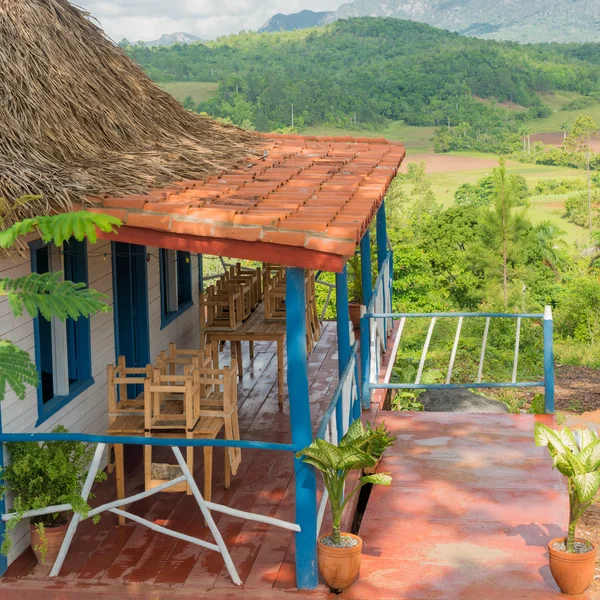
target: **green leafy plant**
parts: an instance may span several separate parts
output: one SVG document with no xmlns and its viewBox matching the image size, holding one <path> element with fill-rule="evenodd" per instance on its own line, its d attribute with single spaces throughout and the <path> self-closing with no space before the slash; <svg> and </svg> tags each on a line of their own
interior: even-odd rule
<svg viewBox="0 0 600 600">
<path fill-rule="evenodd" d="M 387 486 L 391 485 L 391 477 L 385 473 L 378 473 L 361 477 L 356 487 L 345 495 L 344 487 L 345 481 L 352 470 L 375 466 L 378 459 L 372 452 L 384 451 L 393 441 L 384 427 L 366 430 L 359 418 L 351 424 L 346 435 L 342 438 L 337 446 L 321 439 L 314 440 L 311 445 L 297 453 L 296 457 L 313 466 L 321 472 L 329 496 L 332 514 L 332 543 L 337 546 L 341 546 L 341 534 L 340 530 L 343 511 L 350 500 L 362 487 L 368 483 Z"/>
<path fill-rule="evenodd" d="M 375 460 L 379 460 L 387 448 L 393 445 L 397 437 L 391 435 L 384 423 L 382 423 L 379 427 L 375 428 L 368 421 L 364 430 L 365 445 L 361 447 L 365 453 L 375 458 Z"/>
<path fill-rule="evenodd" d="M 104 296 L 96 291 L 87 288 L 85 284 L 62 280 L 62 272 L 40 274 L 34 273 L 17 279 L 7 278 L 0 279 L 0 297 L 5 296 L 15 317 L 21 317 L 25 310 L 32 318 L 40 314 L 48 320 L 55 316 L 64 321 L 67 317 L 76 320 L 80 317 L 88 317 L 98 312 L 110 310 L 103 300 Z M 65 241 L 74 238 L 80 241 L 87 237 L 93 244 L 97 239 L 97 229 L 110 233 L 122 222 L 111 216 L 83 211 L 49 216 L 42 216 L 21 221 L 0 232 L 0 248 L 8 248 L 14 245 L 18 238 L 37 231 L 44 242 L 60 245 Z M 37 387 L 38 375 L 36 366 L 28 354 L 9 341 L 0 339 L 0 401 L 4 399 L 8 385 L 20 399 L 24 399 L 28 386 Z M 5 199 L 0 198 L 0 221 L 4 222 L 14 208 L 39 197 L 25 196 L 16 201 L 13 207 L 9 206 Z"/>
<path fill-rule="evenodd" d="M 574 553 L 574 548 L 576 528 L 580 518 L 591 505 L 597 500 L 596 496 L 600 487 L 600 440 L 594 431 L 586 430 L 571 431 L 568 427 L 564 427 L 560 430 L 556 431 L 541 423 L 536 423 L 535 430 L 535 441 L 537 446 L 543 446 L 547 447 L 553 459 L 554 466 L 560 472 L 567 477 L 570 503 L 568 532 L 566 548 L 568 553 Z"/>
<path fill-rule="evenodd" d="M 0 550 L 5 555 L 9 552 L 11 545 L 10 533 L 23 517 L 26 511 L 43 509 L 50 506 L 70 503 L 74 510 L 86 518 L 90 508 L 81 496 L 81 491 L 87 475 L 94 451 L 94 446 L 80 442 L 62 441 L 46 441 L 40 444 L 29 442 L 12 442 L 6 444 L 11 456 L 11 463 L 0 471 L 3 483 L 0 487 L 0 496 L 4 497 L 9 491 L 13 497 L 13 505 Z M 65 524 L 68 520 L 67 513 L 59 512 L 31 518 L 30 520 L 40 534 L 42 543 L 38 549 L 44 556 L 48 546 L 44 530 Z M 103 481 L 107 474 L 100 470 L 96 476 L 96 481 Z M 58 425 L 52 433 L 67 433 L 67 429 Z"/>
<path fill-rule="evenodd" d="M 397 411 L 424 412 L 424 405 L 416 400 L 420 394 L 416 393 L 423 390 L 400 390 L 398 394 L 394 398 L 392 402 L 392 410 Z"/>
<path fill-rule="evenodd" d="M 349 302 L 361 304 L 363 299 L 362 288 L 362 279 L 360 258 L 359 254 L 354 254 L 349 260 L 347 264 L 348 270 L 349 298 Z"/>
</svg>

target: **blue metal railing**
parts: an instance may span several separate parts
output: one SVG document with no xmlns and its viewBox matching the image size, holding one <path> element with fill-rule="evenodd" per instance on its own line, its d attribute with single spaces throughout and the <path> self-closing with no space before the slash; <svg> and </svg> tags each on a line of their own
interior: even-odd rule
<svg viewBox="0 0 600 600">
<path fill-rule="evenodd" d="M 361 319 L 362 372 L 361 391 L 364 407 L 369 404 L 371 391 L 375 389 L 419 389 L 423 390 L 475 388 L 511 388 L 544 387 L 544 409 L 546 413 L 554 413 L 554 366 L 553 343 L 553 324 L 551 307 L 547 306 L 543 314 L 495 313 L 385 313 L 375 311 L 373 298 L 368 312 Z M 394 354 L 396 353 L 405 322 L 411 318 L 430 318 L 431 322 L 424 345 L 415 383 L 397 383 L 379 382 L 378 359 L 373 360 L 372 353 L 379 354 L 378 336 L 378 332 L 374 324 L 377 320 L 400 319 L 400 325 L 394 347 Z M 491 319 L 515 319 L 517 324 L 516 329 L 512 381 L 508 382 L 481 382 L 490 322 Z M 451 383 L 452 371 L 460 337 L 461 329 L 464 318 L 485 318 L 486 321 L 481 349 L 477 381 L 470 383 Z M 458 318 L 458 323 L 445 384 L 429 384 L 421 383 L 422 373 L 436 321 L 440 318 Z M 517 372 L 519 355 L 521 324 L 523 319 L 541 320 L 543 324 L 544 377 L 542 381 L 517 382 Z M 395 355 L 391 358 L 392 364 L 395 359 Z M 364 351 L 369 347 L 369 352 Z"/>
<path fill-rule="evenodd" d="M 330 403 L 321 420 L 316 437 L 321 439 L 325 439 L 334 443 L 338 443 L 354 420 L 360 417 L 361 411 L 359 392 L 357 359 L 358 343 L 354 342 L 347 365 L 337 386 Z M 345 420 L 344 413 L 348 414 Z M 336 433 L 334 437 L 332 431 Z M 330 435 L 328 435 L 328 426 Z"/>
</svg>

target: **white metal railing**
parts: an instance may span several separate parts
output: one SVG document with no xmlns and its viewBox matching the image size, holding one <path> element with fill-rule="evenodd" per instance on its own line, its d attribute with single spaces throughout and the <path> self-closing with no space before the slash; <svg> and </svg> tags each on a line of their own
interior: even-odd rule
<svg viewBox="0 0 600 600">
<path fill-rule="evenodd" d="M 300 532 L 302 528 L 297 524 L 262 515 L 239 510 L 215 503 L 205 501 L 178 446 L 170 446 L 181 469 L 182 475 L 151 489 L 126 498 L 112 501 L 90 510 L 85 518 L 90 518 L 105 512 L 110 512 L 124 517 L 158 532 L 220 553 L 234 585 L 243 585 L 222 536 L 212 516 L 211 511 L 219 512 L 244 519 L 272 525 L 296 532 Z M 213 543 L 166 528 L 120 508 L 156 494 L 185 481 L 189 486 L 215 542 Z M 74 509 L 70 503 L 46 507 L 42 509 L 27 511 L 20 515 L 20 519 L 33 517 L 52 513 L 74 511 L 57 558 L 50 573 L 50 577 L 56 577 L 60 572 L 79 523 L 84 517 Z M 113 436 L 87 436 L 83 434 L 79 438 L 101 439 L 96 448 L 81 494 L 83 501 L 87 503 L 93 483 L 96 477 L 105 448 L 108 443 L 121 443 L 128 441 L 139 444 L 150 444 L 165 445 L 163 440 L 152 438 L 120 438 Z M 289 449 L 286 445 L 244 441 L 237 444 L 250 447 L 255 446 L 267 449 Z M 187 445 L 205 445 L 208 440 L 181 440 Z M 73 434 L 46 434 L 51 438 L 74 438 Z M 1 514 L 2 523 L 15 518 L 15 513 Z M 2 438 L 22 438 L 26 434 L 2 434 Z M 230 445 L 219 439 L 214 445 Z"/>
<path fill-rule="evenodd" d="M 323 417 L 316 437 L 322 439 L 336 445 L 346 433 L 351 423 L 360 416 L 361 409 L 360 404 L 358 375 L 357 354 L 358 344 L 354 343 L 349 360 L 329 406 Z M 324 488 L 317 514 L 317 537 L 321 528 L 329 496 L 326 488 Z"/>
</svg>

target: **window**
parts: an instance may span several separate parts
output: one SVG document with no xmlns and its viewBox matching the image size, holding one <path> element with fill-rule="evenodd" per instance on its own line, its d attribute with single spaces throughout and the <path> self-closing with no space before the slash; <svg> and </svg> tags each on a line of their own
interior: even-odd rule
<svg viewBox="0 0 600 600">
<path fill-rule="evenodd" d="M 91 342 L 89 318 L 68 319 L 64 322 L 57 318 L 49 320 L 40 315 L 34 321 L 35 349 L 39 377 L 38 394 L 38 409 L 39 417 L 36 425 L 40 424 L 93 384 L 91 369 Z M 65 279 L 78 283 L 87 283 L 87 249 L 85 241 L 80 242 L 73 239 L 64 243 L 61 249 L 38 241 L 31 245 L 32 271 L 40 274 L 63 270 Z"/>
<path fill-rule="evenodd" d="M 160 249 L 160 258 L 161 298 L 161 328 L 165 327 L 193 304 L 192 289 L 192 273 L 190 252 Z"/>
</svg>

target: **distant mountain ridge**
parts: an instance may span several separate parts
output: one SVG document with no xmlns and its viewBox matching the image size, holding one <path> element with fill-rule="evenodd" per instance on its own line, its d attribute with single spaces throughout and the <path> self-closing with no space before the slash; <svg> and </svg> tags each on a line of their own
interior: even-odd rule
<svg viewBox="0 0 600 600">
<path fill-rule="evenodd" d="M 138 42 L 148 47 L 167 46 L 171 46 L 178 43 L 183 44 L 188 44 L 196 42 L 204 41 L 203 39 L 191 34 L 183 32 L 176 32 L 172 34 L 163 34 L 158 40 L 148 41 L 144 41 Z"/>
<path fill-rule="evenodd" d="M 316 13 L 305 11 L 289 15 L 275 15 L 258 30 L 265 32 L 299 29 L 325 25 L 336 20 L 357 17 L 390 17 L 426 23 L 433 26 L 457 32 L 465 35 L 491 39 L 509 40 L 523 43 L 532 42 L 596 42 L 600 36 L 600 2 L 596 0 L 356 0 L 350 3 L 342 4 L 336 11 Z"/>
<path fill-rule="evenodd" d="M 325 11 L 317 12 L 309 10 L 303 10 L 298 13 L 287 15 L 279 13 L 270 18 L 262 27 L 258 29 L 258 33 L 266 32 L 289 31 L 297 29 L 302 29 L 309 28 L 326 24 L 335 20 L 335 12 L 329 11 Z"/>
</svg>

